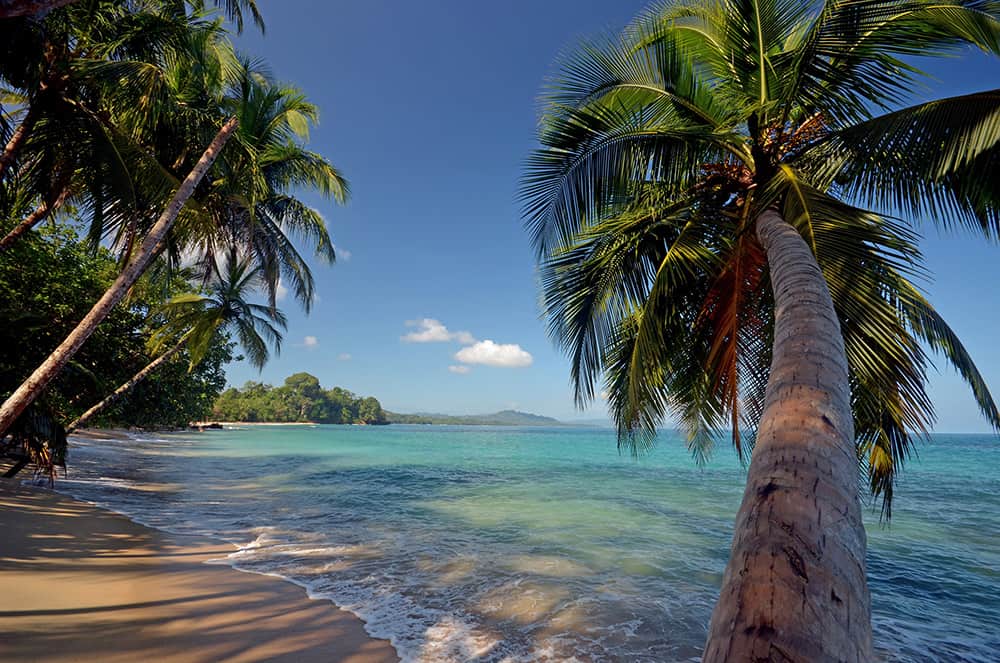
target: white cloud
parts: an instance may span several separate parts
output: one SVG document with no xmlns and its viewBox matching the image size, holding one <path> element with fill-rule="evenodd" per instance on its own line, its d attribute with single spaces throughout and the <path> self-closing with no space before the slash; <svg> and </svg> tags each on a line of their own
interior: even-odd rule
<svg viewBox="0 0 1000 663">
<path fill-rule="evenodd" d="M 279 281 L 276 287 L 275 295 L 276 301 L 281 301 L 285 300 L 288 294 L 288 288 Z"/>
<path fill-rule="evenodd" d="M 334 245 L 334 250 L 337 260 L 342 261 L 349 261 L 352 256 L 352 252 L 340 246 Z"/>
<path fill-rule="evenodd" d="M 415 327 L 416 331 L 411 332 L 401 337 L 401 341 L 413 343 L 449 342 L 453 341 L 465 345 L 475 343 L 475 338 L 467 331 L 450 332 L 446 326 L 436 319 L 425 319 L 405 321 L 406 327 Z"/>
<path fill-rule="evenodd" d="M 462 363 L 471 364 L 480 364 L 501 367 L 523 367 L 530 366 L 533 361 L 532 355 L 516 344 L 498 344 L 491 340 L 487 339 L 461 349 L 455 354 L 455 358 Z"/>
<path fill-rule="evenodd" d="M 468 366 L 460 365 L 449 365 L 448 368 L 449 371 L 456 374 L 468 374 L 471 370 Z"/>
<path fill-rule="evenodd" d="M 349 361 L 352 359 L 352 355 L 349 353 L 341 353 L 336 357 L 340 361 Z"/>
<path fill-rule="evenodd" d="M 319 343 L 317 337 L 310 335 L 306 335 L 303 340 L 303 345 L 307 348 L 313 348 L 317 347 Z"/>
</svg>

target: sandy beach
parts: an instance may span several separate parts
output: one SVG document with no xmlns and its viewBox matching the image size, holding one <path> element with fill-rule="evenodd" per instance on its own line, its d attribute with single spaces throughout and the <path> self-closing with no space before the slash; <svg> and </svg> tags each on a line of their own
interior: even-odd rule
<svg viewBox="0 0 1000 663">
<path fill-rule="evenodd" d="M 379 663 L 399 660 L 389 642 L 369 638 L 360 620 L 326 601 L 308 599 L 304 589 L 279 579 L 239 572 L 224 565 L 207 565 L 204 561 L 223 557 L 234 549 L 228 544 L 197 538 L 173 536 L 137 524 L 119 515 L 43 489 L 22 486 L 10 480 L 0 482 L 0 661 L 99 661 L 108 663 L 153 660 L 159 662 L 260 661 L 339 661 L 347 663 Z"/>
</svg>

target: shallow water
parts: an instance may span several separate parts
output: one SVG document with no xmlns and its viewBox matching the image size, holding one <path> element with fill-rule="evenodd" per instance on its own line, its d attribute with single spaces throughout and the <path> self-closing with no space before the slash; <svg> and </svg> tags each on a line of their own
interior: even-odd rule
<svg viewBox="0 0 1000 663">
<path fill-rule="evenodd" d="M 240 569 L 283 575 L 364 618 L 371 635 L 390 639 L 407 661 L 697 661 L 727 555 L 745 473 L 730 450 L 720 450 L 706 468 L 695 467 L 680 441 L 665 433 L 654 452 L 637 460 L 618 454 L 612 430 L 394 426 L 386 427 L 307 426 L 271 427 L 140 437 L 125 441 L 79 441 L 72 450 L 70 474 L 57 488 L 169 531 L 215 535 L 241 546 L 228 561 Z M 1000 646 L 1000 442 L 991 436 L 941 435 L 921 447 L 920 458 L 911 462 L 900 486 L 891 527 L 879 526 L 877 511 L 866 511 L 876 647 L 890 661 L 996 661 Z"/>
</svg>

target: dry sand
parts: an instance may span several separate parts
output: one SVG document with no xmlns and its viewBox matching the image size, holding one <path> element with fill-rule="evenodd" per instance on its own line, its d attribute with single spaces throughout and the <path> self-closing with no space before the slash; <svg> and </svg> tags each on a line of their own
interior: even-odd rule
<svg viewBox="0 0 1000 663">
<path fill-rule="evenodd" d="M 0 661 L 75 661 L 177 663 L 228 661 L 336 661 L 354 663 L 376 663 L 399 660 L 389 642 L 370 638 L 357 618 L 326 601 L 310 600 L 302 588 L 275 578 L 239 572 L 225 566 L 204 564 L 204 560 L 221 558 L 234 550 L 230 545 L 209 540 L 169 535 L 137 524 L 120 515 L 42 489 L 23 487 L 10 480 L 0 480 Z"/>
</svg>

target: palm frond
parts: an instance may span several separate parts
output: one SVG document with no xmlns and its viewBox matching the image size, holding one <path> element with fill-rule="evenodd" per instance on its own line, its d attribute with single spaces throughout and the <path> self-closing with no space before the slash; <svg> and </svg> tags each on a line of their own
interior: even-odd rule
<svg viewBox="0 0 1000 663">
<path fill-rule="evenodd" d="M 930 220 L 949 228 L 958 225 L 972 228 L 992 238 L 1000 236 L 1000 90 L 985 92 L 933 101 L 897 111 L 838 130 L 803 154 L 802 163 L 818 181 L 834 183 L 844 194 L 889 213 Z"/>
</svg>

